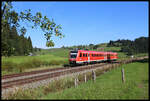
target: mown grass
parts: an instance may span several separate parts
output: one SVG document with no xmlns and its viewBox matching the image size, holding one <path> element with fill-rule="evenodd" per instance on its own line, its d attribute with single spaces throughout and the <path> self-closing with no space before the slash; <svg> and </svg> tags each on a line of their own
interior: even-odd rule
<svg viewBox="0 0 150 101">
<path fill-rule="evenodd" d="M 79 86 L 75 88 L 74 85 L 74 79 L 68 77 L 68 78 L 61 79 L 60 81 L 56 81 L 56 80 L 48 85 L 39 87 L 40 88 L 30 90 L 22 91 L 23 90 L 18 91 L 15 95 L 11 95 L 8 99 L 76 99 L 124 99 L 147 99 L 149 98 L 148 91 L 149 87 L 148 68 L 148 62 L 143 62 L 137 62 L 123 65 L 118 68 L 113 69 L 100 76 L 97 75 L 96 81 L 94 83 L 91 79 L 90 73 L 88 73 L 87 78 L 87 83 L 83 83 L 83 75 L 79 75 Z M 121 69 L 123 66 L 125 73 L 125 83 L 122 83 L 121 74 Z M 98 74 L 98 72 L 95 73 Z"/>
</svg>

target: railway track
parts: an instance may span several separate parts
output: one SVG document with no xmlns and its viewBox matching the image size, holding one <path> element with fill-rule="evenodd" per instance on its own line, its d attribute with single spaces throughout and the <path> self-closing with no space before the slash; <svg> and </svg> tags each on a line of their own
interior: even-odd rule
<svg viewBox="0 0 150 101">
<path fill-rule="evenodd" d="M 89 69 L 93 69 L 99 66 L 102 66 L 108 64 L 106 63 L 100 63 L 102 64 L 97 64 L 85 66 L 74 67 L 72 68 L 66 67 L 68 68 L 62 68 L 48 69 L 40 71 L 36 71 L 23 73 L 19 74 L 5 75 L 7 76 L 2 77 L 2 89 L 11 88 L 9 87 L 17 86 L 33 82 L 36 82 L 40 80 L 44 80 L 44 79 L 57 77 L 63 75 L 69 74 L 81 71 Z"/>
</svg>

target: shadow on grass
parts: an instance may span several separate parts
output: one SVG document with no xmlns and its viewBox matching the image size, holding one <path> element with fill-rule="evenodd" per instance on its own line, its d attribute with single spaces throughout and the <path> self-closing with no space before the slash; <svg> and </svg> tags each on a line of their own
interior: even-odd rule
<svg viewBox="0 0 150 101">
<path fill-rule="evenodd" d="M 142 80 L 144 84 L 148 83 L 150 81 L 148 80 Z"/>
<path fill-rule="evenodd" d="M 145 63 L 149 61 L 149 59 L 145 59 L 141 60 L 136 60 L 135 62 Z"/>
</svg>

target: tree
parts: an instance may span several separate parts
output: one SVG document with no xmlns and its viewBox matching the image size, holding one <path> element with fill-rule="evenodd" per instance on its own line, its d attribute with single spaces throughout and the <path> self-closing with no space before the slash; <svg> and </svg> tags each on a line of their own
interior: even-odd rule
<svg viewBox="0 0 150 101">
<path fill-rule="evenodd" d="M 148 52 L 148 38 L 144 37 L 139 37 L 141 38 L 136 38 L 134 42 L 134 45 L 138 53 L 143 53 Z"/>
<path fill-rule="evenodd" d="M 97 49 L 99 46 L 100 45 L 94 45 L 93 49 Z"/>
<path fill-rule="evenodd" d="M 2 2 L 1 11 L 1 15 L 2 19 L 1 28 L 2 28 L 1 30 L 2 34 L 4 34 L 6 29 L 7 29 L 8 25 L 11 27 L 14 26 L 19 30 L 20 30 L 23 35 L 26 33 L 26 29 L 25 27 L 20 25 L 19 22 L 19 21 L 23 21 L 26 22 L 31 25 L 31 29 L 32 28 L 40 27 L 45 34 L 44 34 L 47 41 L 46 44 L 47 48 L 48 47 L 54 46 L 54 43 L 52 39 L 51 40 L 52 35 L 56 35 L 55 36 L 60 38 L 64 37 L 64 36 L 60 30 L 61 29 L 62 29 L 61 25 L 56 25 L 56 24 L 53 19 L 51 20 L 45 16 L 41 16 L 43 15 L 39 12 L 38 12 L 34 15 L 31 14 L 31 10 L 30 9 L 28 10 L 23 11 L 25 12 L 21 12 L 17 13 L 16 11 L 12 10 L 13 6 L 12 7 L 11 1 L 4 1 Z"/>
<path fill-rule="evenodd" d="M 90 49 L 93 49 L 94 45 L 95 44 L 89 44 Z"/>
<path fill-rule="evenodd" d="M 107 46 L 108 47 L 114 46 L 114 41 L 110 40 L 110 41 Z"/>
<path fill-rule="evenodd" d="M 32 52 L 33 51 L 32 42 L 30 36 L 28 38 L 29 48 L 29 52 Z"/>
</svg>

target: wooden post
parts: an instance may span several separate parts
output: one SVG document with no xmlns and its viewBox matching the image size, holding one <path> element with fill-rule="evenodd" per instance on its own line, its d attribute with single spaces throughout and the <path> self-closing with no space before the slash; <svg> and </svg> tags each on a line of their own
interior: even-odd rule
<svg viewBox="0 0 150 101">
<path fill-rule="evenodd" d="M 77 82 L 76 77 L 74 83 L 75 83 L 75 87 L 77 87 Z"/>
<path fill-rule="evenodd" d="M 74 80 L 75 86 L 76 88 L 78 85 L 78 80 L 79 82 L 78 77 L 75 77 L 75 82 Z"/>
<path fill-rule="evenodd" d="M 122 68 L 122 82 L 125 83 L 125 77 L 124 72 L 124 68 Z"/>
<path fill-rule="evenodd" d="M 84 76 L 84 81 L 86 82 L 87 81 L 86 77 L 86 73 Z"/>
<path fill-rule="evenodd" d="M 92 77 L 95 82 L 96 79 L 96 75 L 94 70 L 92 70 Z"/>
</svg>

